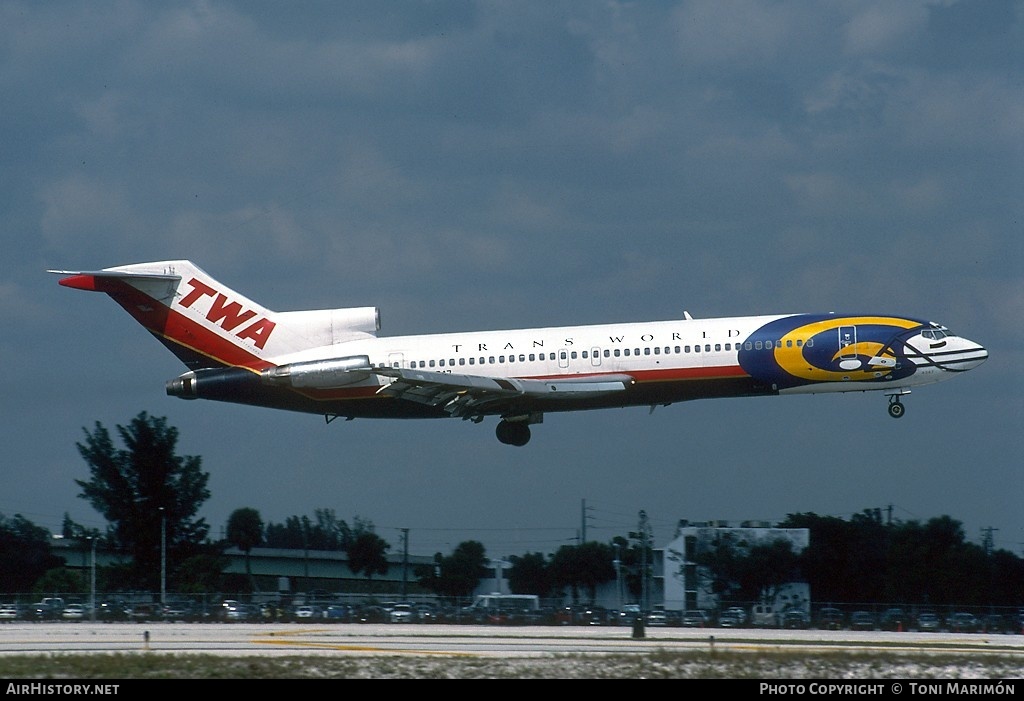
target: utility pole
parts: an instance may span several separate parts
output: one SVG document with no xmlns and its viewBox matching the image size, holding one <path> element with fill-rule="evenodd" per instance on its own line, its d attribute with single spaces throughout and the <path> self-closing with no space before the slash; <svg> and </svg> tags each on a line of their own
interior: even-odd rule
<svg viewBox="0 0 1024 701">
<path fill-rule="evenodd" d="M 990 556 L 994 547 L 994 543 L 993 532 L 999 529 L 991 527 L 982 528 L 983 535 L 982 540 L 983 548 L 986 556 Z"/>
<path fill-rule="evenodd" d="M 401 597 L 403 601 L 407 598 L 407 579 L 408 559 L 409 537 L 408 539 L 409 528 L 402 528 L 403 554 Z"/>
<path fill-rule="evenodd" d="M 587 541 L 587 537 L 586 533 L 588 516 L 587 515 L 588 509 L 585 498 L 581 500 L 581 528 L 579 542 L 580 546 Z"/>
<path fill-rule="evenodd" d="M 649 611 L 648 570 L 647 558 L 648 548 L 648 532 L 650 528 L 646 512 L 641 509 L 639 516 L 638 534 L 640 539 L 641 557 L 641 611 Z"/>
<path fill-rule="evenodd" d="M 164 507 L 159 507 L 161 519 L 161 554 L 160 591 L 160 600 L 161 606 L 165 605 L 166 593 L 166 512 Z"/>
</svg>

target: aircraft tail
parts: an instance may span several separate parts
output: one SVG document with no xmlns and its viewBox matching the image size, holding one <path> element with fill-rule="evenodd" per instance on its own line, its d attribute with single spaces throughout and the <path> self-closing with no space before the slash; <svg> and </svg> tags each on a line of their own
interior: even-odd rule
<svg viewBox="0 0 1024 701">
<path fill-rule="evenodd" d="M 380 327 L 377 307 L 365 307 L 284 312 L 271 311 L 220 283 L 190 261 L 180 260 L 134 264 L 91 271 L 48 270 L 64 276 L 58 283 L 69 288 L 106 293 L 192 370 L 215 367 L 242 367 L 257 371 L 275 366 L 274 358 L 312 348 L 375 335 Z"/>
</svg>

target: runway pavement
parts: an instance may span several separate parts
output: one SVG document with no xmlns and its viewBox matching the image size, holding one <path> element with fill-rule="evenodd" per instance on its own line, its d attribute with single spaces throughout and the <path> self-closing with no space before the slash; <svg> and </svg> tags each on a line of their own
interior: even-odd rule
<svg viewBox="0 0 1024 701">
<path fill-rule="evenodd" d="M 0 623 L 0 655 L 66 653 L 192 653 L 246 656 L 331 654 L 428 656 L 441 655 L 532 657 L 556 654 L 608 654 L 649 653 L 653 651 L 716 650 L 759 651 L 769 650 L 928 651 L 975 656 L 988 653 L 1024 655 L 1024 634 L 957 634 L 943 633 L 687 628 L 645 626 L 642 632 L 626 626 L 498 626 L 391 624 L 128 623 L 56 622 L 24 623 Z"/>
</svg>

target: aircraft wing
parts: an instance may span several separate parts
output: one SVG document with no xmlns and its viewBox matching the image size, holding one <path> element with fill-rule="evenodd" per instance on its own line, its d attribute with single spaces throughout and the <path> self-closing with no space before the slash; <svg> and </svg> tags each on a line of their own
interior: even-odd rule
<svg viewBox="0 0 1024 701">
<path fill-rule="evenodd" d="M 577 376 L 543 380 L 478 376 L 386 367 L 373 369 L 376 374 L 392 378 L 392 382 L 377 391 L 381 394 L 433 406 L 443 406 L 448 413 L 463 418 L 471 418 L 487 414 L 503 413 L 503 406 L 512 407 L 517 399 L 525 398 L 559 400 L 623 391 L 635 383 L 634 377 L 624 374 L 608 374 Z"/>
</svg>

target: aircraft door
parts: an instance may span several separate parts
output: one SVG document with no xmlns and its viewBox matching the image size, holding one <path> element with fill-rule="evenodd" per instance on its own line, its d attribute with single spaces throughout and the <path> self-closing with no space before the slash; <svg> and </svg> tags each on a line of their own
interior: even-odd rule
<svg viewBox="0 0 1024 701">
<path fill-rule="evenodd" d="M 569 351 L 565 348 L 560 348 L 557 354 L 558 360 L 558 366 L 561 368 L 569 368 Z"/>
<path fill-rule="evenodd" d="M 388 356 L 388 363 L 390 367 L 395 368 L 404 368 L 404 353 L 390 353 Z"/>
<path fill-rule="evenodd" d="M 601 364 L 601 349 L 597 347 L 593 347 L 591 350 L 591 365 L 598 368 Z"/>
<path fill-rule="evenodd" d="M 842 326 L 838 328 L 838 336 L 839 366 L 845 370 L 851 370 L 859 368 L 861 364 L 857 357 L 856 345 L 857 343 L 857 333 L 856 326 Z"/>
</svg>

